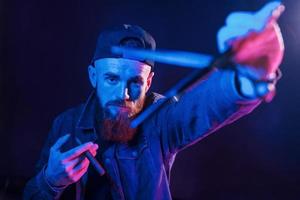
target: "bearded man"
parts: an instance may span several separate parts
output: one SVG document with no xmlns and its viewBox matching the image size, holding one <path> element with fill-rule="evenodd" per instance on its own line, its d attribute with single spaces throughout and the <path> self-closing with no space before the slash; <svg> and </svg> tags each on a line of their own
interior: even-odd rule
<svg viewBox="0 0 300 200">
<path fill-rule="evenodd" d="M 227 46 L 231 47 L 234 54 L 233 63 L 239 66 L 236 70 L 220 70 L 213 73 L 207 78 L 182 95 L 178 101 L 171 102 L 162 109 L 155 113 L 147 120 L 136 128 L 131 128 L 130 122 L 148 106 L 160 100 L 164 96 L 154 93 L 147 94 L 154 76 L 154 62 L 150 60 L 137 60 L 130 57 L 115 55 L 111 53 L 111 46 L 131 47 L 151 50 L 155 50 L 155 41 L 151 35 L 139 26 L 129 25 L 122 25 L 103 31 L 98 38 L 96 49 L 91 64 L 88 68 L 89 79 L 94 90 L 84 104 L 66 111 L 55 119 L 37 166 L 37 175 L 28 182 L 24 194 L 24 199 L 171 199 L 169 185 L 170 171 L 176 155 L 181 150 L 196 142 L 225 125 L 230 123 L 253 110 L 263 100 L 257 92 L 256 84 L 266 83 L 268 87 L 264 92 L 264 97 L 274 92 L 274 84 L 270 81 L 280 65 L 283 54 L 283 44 L 279 28 L 276 21 L 280 12 L 279 7 L 271 9 L 271 13 L 261 30 L 249 34 L 255 27 L 253 21 L 240 20 L 241 14 L 231 15 L 227 20 L 227 27 L 220 30 L 221 51 Z M 89 151 L 104 168 L 105 173 L 102 177 L 92 168 L 86 156 Z M 240 24 L 246 30 L 237 34 L 236 29 Z M 78 144 L 77 139 L 83 143 Z M 234 23 L 237 18 L 239 23 Z"/>
</svg>

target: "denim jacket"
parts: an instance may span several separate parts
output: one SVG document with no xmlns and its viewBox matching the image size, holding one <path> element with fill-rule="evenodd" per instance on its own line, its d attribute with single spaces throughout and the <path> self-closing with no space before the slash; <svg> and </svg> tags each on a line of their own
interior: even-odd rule
<svg viewBox="0 0 300 200">
<path fill-rule="evenodd" d="M 171 199 L 169 184 L 170 171 L 176 155 L 181 150 L 193 144 L 223 126 L 230 123 L 253 110 L 260 102 L 259 100 L 248 100 L 239 95 L 236 88 L 235 79 L 235 73 L 230 71 L 224 71 L 220 72 L 214 72 L 211 76 L 182 95 L 179 101 L 171 103 L 163 108 L 140 126 L 135 141 L 131 144 L 125 144 L 115 143 L 103 152 L 103 163 L 105 169 L 112 181 L 111 192 L 113 199 L 141 199 L 145 200 L 150 199 Z M 55 190 L 48 185 L 44 177 L 44 170 L 48 160 L 50 147 L 63 135 L 71 132 L 71 138 L 64 146 L 64 151 L 77 146 L 73 136 L 78 137 L 82 142 L 95 141 L 97 137 L 95 126 L 95 120 L 97 99 L 94 94 L 89 97 L 86 103 L 63 113 L 56 118 L 54 122 L 45 145 L 42 151 L 40 160 L 37 165 L 37 175 L 32 178 L 27 184 L 24 191 L 24 199 L 60 199 L 62 193 L 70 193 L 74 195 L 74 199 L 82 200 L 84 197 L 85 186 L 88 180 L 87 172 L 77 183 L 75 183 L 62 190 Z M 152 95 L 151 103 L 161 98 L 157 95 Z"/>
</svg>

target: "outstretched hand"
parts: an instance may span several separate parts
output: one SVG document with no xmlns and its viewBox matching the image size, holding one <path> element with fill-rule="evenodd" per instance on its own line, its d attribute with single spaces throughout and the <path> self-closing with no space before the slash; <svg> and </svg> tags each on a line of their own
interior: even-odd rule
<svg viewBox="0 0 300 200">
<path fill-rule="evenodd" d="M 218 33 L 218 40 L 219 50 L 223 52 L 230 48 L 233 53 L 233 62 L 242 66 L 239 70 L 247 75 L 259 80 L 268 80 L 274 78 L 277 69 L 282 61 L 284 50 L 284 46 L 282 36 L 277 21 L 285 7 L 278 2 L 273 2 L 268 4 L 259 11 L 254 13 L 246 12 L 235 12 L 229 15 L 226 20 L 226 24 Z"/>
</svg>

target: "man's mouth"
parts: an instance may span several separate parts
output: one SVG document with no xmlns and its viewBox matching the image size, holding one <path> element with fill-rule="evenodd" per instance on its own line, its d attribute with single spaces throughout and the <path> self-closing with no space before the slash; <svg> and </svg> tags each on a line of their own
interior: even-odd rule
<svg viewBox="0 0 300 200">
<path fill-rule="evenodd" d="M 115 108 L 116 108 L 123 111 L 128 111 L 126 112 L 130 111 L 130 108 L 124 105 L 120 105 L 112 104 L 108 106 Z"/>
</svg>

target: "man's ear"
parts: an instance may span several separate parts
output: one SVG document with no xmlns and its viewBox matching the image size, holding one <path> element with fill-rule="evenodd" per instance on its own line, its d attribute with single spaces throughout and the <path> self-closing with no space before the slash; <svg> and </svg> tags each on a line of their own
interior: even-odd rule
<svg viewBox="0 0 300 200">
<path fill-rule="evenodd" d="M 148 91 L 151 86 L 152 82 L 152 79 L 154 75 L 154 72 L 150 72 L 147 79 L 147 81 L 146 85 L 147 83 L 146 88 L 146 93 Z"/>
<path fill-rule="evenodd" d="M 97 77 L 96 74 L 96 68 L 94 66 L 90 65 L 89 64 L 88 69 L 89 79 L 91 84 L 93 88 L 96 88 Z"/>
</svg>

